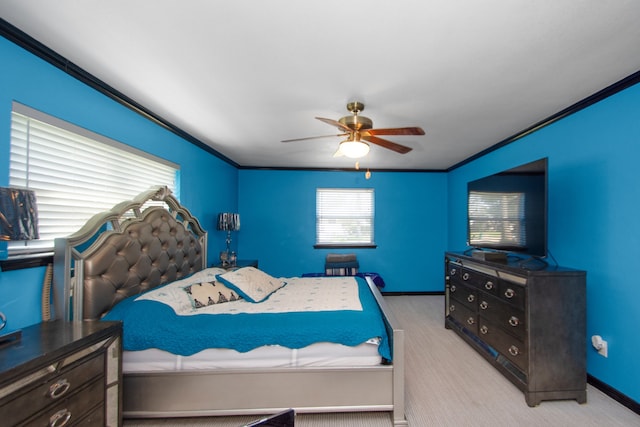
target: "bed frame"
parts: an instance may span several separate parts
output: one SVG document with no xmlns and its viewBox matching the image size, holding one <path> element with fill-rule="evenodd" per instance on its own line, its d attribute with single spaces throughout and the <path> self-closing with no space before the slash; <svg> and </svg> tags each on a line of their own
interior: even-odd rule
<svg viewBox="0 0 640 427">
<path fill-rule="evenodd" d="M 368 367 L 337 367 L 246 369 L 234 369 L 181 372 L 125 373 L 123 380 L 123 416 L 133 418 L 182 417 L 273 413 L 291 407 L 298 412 L 328 412 L 389 411 L 394 426 L 407 426 L 404 409 L 404 334 L 374 283 L 368 278 L 368 284 L 382 312 L 392 346 L 393 364 Z M 55 248 L 53 305 L 55 318 L 70 320 L 97 320 L 115 304 L 123 299 L 206 268 L 207 234 L 194 216 L 173 197 L 167 187 L 156 187 L 130 201 L 120 203 L 108 212 L 95 215 L 77 232 L 65 238 L 56 239 Z M 142 208 L 149 199 L 164 205 Z"/>
</svg>

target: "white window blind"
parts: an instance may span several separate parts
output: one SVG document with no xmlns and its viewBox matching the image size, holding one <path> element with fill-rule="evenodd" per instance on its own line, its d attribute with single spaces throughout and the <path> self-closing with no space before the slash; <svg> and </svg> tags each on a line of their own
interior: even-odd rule
<svg viewBox="0 0 640 427">
<path fill-rule="evenodd" d="M 325 245 L 368 245 L 374 243 L 374 189 L 352 189 L 318 188 L 316 192 L 316 229 L 317 235 L 316 244 Z"/>
<path fill-rule="evenodd" d="M 472 245 L 494 244 L 522 247 L 526 246 L 525 220 L 525 194 L 520 192 L 507 193 L 503 192 L 484 192 L 470 191 L 469 196 L 469 213 L 470 241 Z"/>
<path fill-rule="evenodd" d="M 10 173 L 9 182 L 11 187 L 27 188 L 36 191 L 40 240 L 8 243 L 9 256 L 52 251 L 55 237 L 63 237 L 76 231 L 94 214 L 109 209 L 119 202 L 130 199 L 153 186 L 166 184 L 175 194 L 178 167 L 174 164 L 71 124 L 14 102 L 11 124 Z"/>
</svg>

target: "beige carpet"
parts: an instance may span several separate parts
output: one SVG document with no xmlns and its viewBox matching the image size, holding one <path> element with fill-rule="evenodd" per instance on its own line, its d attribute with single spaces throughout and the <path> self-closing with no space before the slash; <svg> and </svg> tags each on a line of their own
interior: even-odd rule
<svg viewBox="0 0 640 427">
<path fill-rule="evenodd" d="M 588 403 L 581 405 L 573 401 L 548 401 L 534 408 L 528 407 L 521 392 L 493 368 L 454 333 L 444 328 L 444 296 L 393 296 L 385 298 L 405 331 L 406 337 L 406 412 L 409 425 L 413 427 L 432 426 L 448 426 L 452 427 L 471 426 L 511 427 L 515 426 L 602 427 L 631 426 L 640 427 L 640 416 L 631 411 L 592 387 L 588 386 Z M 296 427 L 388 427 L 392 424 L 387 413 L 345 413 L 341 414 L 298 414 L 296 421 Z M 125 420 L 124 427 L 148 426 L 192 426 L 237 427 L 255 419 L 255 415 L 238 417 L 218 417 L 183 419 Z"/>
</svg>

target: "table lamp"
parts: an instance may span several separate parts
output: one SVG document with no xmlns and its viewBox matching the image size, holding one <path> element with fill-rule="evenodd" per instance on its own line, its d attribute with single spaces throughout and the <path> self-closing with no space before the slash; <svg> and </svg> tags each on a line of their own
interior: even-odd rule
<svg viewBox="0 0 640 427">
<path fill-rule="evenodd" d="M 223 212 L 218 214 L 217 228 L 218 230 L 227 231 L 226 244 L 226 251 L 222 251 L 220 254 L 220 260 L 223 266 L 230 265 L 235 265 L 236 260 L 237 258 L 235 252 L 231 252 L 230 248 L 231 244 L 231 231 L 240 231 L 240 215 L 236 213 Z"/>
</svg>

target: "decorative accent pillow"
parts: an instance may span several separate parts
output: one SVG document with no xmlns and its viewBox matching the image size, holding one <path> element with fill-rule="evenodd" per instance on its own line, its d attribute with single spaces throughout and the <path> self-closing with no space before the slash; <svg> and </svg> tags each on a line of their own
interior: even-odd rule
<svg viewBox="0 0 640 427">
<path fill-rule="evenodd" d="M 269 297 L 272 293 L 286 284 L 286 282 L 280 279 L 277 279 L 258 269 L 253 267 L 245 267 L 216 276 L 216 279 L 235 291 L 247 301 L 257 303 L 263 301 Z"/>
<path fill-rule="evenodd" d="M 183 288 L 188 295 L 193 307 L 196 309 L 208 306 L 242 299 L 236 292 L 219 282 L 211 282 L 195 283 Z"/>
</svg>

